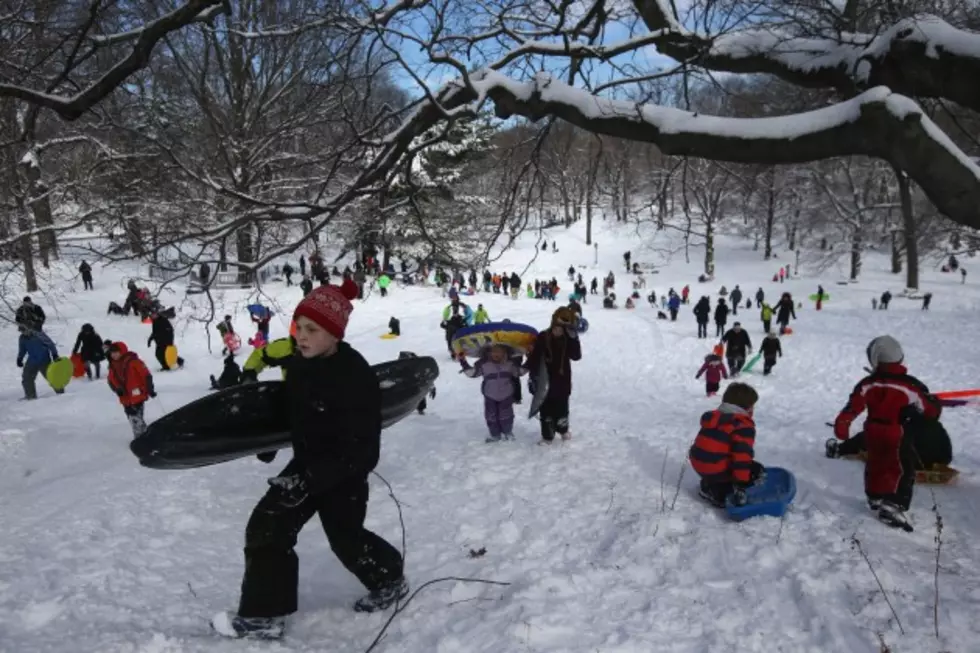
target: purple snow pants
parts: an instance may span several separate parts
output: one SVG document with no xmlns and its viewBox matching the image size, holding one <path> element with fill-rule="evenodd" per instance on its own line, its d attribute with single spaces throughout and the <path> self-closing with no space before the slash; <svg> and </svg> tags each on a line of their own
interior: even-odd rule
<svg viewBox="0 0 980 653">
<path fill-rule="evenodd" d="M 491 436 L 498 437 L 503 434 L 513 432 L 514 418 L 513 399 L 508 399 L 500 401 L 493 400 L 485 397 L 485 418 Z"/>
</svg>

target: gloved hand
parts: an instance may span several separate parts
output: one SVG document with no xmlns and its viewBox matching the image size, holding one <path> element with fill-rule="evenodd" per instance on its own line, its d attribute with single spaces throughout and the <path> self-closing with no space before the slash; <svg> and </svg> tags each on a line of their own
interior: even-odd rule
<svg viewBox="0 0 980 653">
<path fill-rule="evenodd" d="M 573 325 L 565 325 L 564 328 L 567 337 L 572 338 L 578 338 L 578 332 Z"/>
<path fill-rule="evenodd" d="M 440 328 L 445 329 L 446 329 L 447 325 L 447 322 L 445 321 L 441 321 L 440 324 Z"/>
<path fill-rule="evenodd" d="M 16 363 L 18 368 L 23 368 L 24 364 L 25 363 L 21 360 L 17 360 Z"/>
<path fill-rule="evenodd" d="M 842 415 L 839 415 L 835 421 L 834 426 L 834 435 L 840 440 L 846 440 L 849 436 L 849 429 L 851 422 L 850 420 Z"/>
<path fill-rule="evenodd" d="M 731 501 L 734 506 L 742 506 L 746 505 L 747 501 L 746 493 L 744 489 L 740 487 L 736 487 L 733 491 L 731 495 Z"/>
<path fill-rule="evenodd" d="M 265 463 L 271 463 L 275 458 L 277 454 L 277 451 L 270 451 L 257 454 L 256 457 L 261 461 Z"/>
<path fill-rule="evenodd" d="M 156 390 L 151 388 L 148 393 L 149 397 L 154 398 L 158 397 L 157 396 Z"/>
<path fill-rule="evenodd" d="M 296 507 L 305 501 L 309 495 L 308 485 L 304 476 L 298 474 L 289 476 L 280 476 L 269 478 L 267 482 L 272 487 L 280 491 L 280 496 L 279 503 L 283 506 L 289 508 Z"/>
<path fill-rule="evenodd" d="M 241 384 L 255 383 L 258 381 L 257 376 L 257 372 L 254 370 L 248 369 L 250 370 L 243 370 L 241 377 Z"/>
</svg>

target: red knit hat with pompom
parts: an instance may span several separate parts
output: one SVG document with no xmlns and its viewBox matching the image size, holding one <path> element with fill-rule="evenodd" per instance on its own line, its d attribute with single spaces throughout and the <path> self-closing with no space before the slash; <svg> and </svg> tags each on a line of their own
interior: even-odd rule
<svg viewBox="0 0 980 653">
<path fill-rule="evenodd" d="M 343 339 L 345 330 L 353 308 L 351 301 L 358 296 L 358 286 L 351 279 L 345 279 L 340 287 L 332 285 L 318 287 L 300 302 L 295 311 L 293 317 L 294 322 L 301 316 L 308 318 L 339 339 Z"/>
</svg>

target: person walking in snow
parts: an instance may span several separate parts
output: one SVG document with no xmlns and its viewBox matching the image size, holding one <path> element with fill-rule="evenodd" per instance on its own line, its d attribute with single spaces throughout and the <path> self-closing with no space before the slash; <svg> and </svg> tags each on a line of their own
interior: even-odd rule
<svg viewBox="0 0 980 653">
<path fill-rule="evenodd" d="M 743 297 L 742 292 L 738 284 L 736 284 L 730 295 L 732 314 L 733 316 L 737 316 L 738 312 L 738 308 Z"/>
<path fill-rule="evenodd" d="M 769 332 L 763 340 L 760 349 L 763 356 L 764 364 L 764 375 L 768 376 L 771 372 L 777 361 L 777 356 L 781 358 L 782 354 L 781 344 L 779 338 L 775 332 Z"/>
<path fill-rule="evenodd" d="M 738 376 L 746 361 L 747 355 L 751 352 L 752 346 L 749 334 L 741 326 L 740 322 L 733 323 L 733 328 L 726 332 L 722 338 L 722 342 L 726 345 L 726 356 L 731 376 L 734 378 Z"/>
<path fill-rule="evenodd" d="M 708 325 L 710 318 L 711 310 L 710 299 L 706 296 L 702 296 L 695 306 L 693 312 L 696 317 L 698 328 L 698 338 L 707 338 Z"/>
<path fill-rule="evenodd" d="M 887 310 L 891 299 L 892 295 L 887 289 L 881 296 L 879 303 L 879 310 Z"/>
<path fill-rule="evenodd" d="M 92 367 L 94 366 L 96 380 L 101 378 L 101 362 L 105 357 L 105 353 L 102 339 L 91 324 L 85 323 L 81 328 L 72 351 L 72 355 L 79 354 L 84 364 L 86 375 L 89 380 L 93 379 Z"/>
<path fill-rule="evenodd" d="M 45 375 L 50 364 L 59 357 L 57 348 L 49 336 L 39 329 L 33 329 L 24 325 L 20 325 L 19 347 L 16 362 L 17 366 L 23 369 L 22 376 L 22 385 L 25 395 L 24 400 L 37 400 L 36 378 L 38 374 Z M 57 389 L 55 394 L 63 394 L 65 389 Z"/>
<path fill-rule="evenodd" d="M 42 308 L 38 305 L 34 304 L 30 296 L 24 296 L 22 305 L 15 311 L 15 323 L 20 326 L 32 331 L 42 331 L 46 319 L 46 315 Z"/>
<path fill-rule="evenodd" d="M 720 356 L 713 353 L 706 356 L 703 364 L 694 378 L 698 379 L 704 374 L 706 385 L 705 384 L 706 396 L 711 397 L 717 394 L 722 378 L 727 379 L 728 373 Z"/>
<path fill-rule="evenodd" d="M 506 345 L 496 344 L 485 349 L 479 360 L 472 366 L 461 356 L 460 361 L 464 374 L 471 378 L 483 377 L 481 391 L 484 398 L 484 414 L 489 433 L 486 443 L 498 442 L 502 439 L 513 440 L 514 412 L 514 403 L 521 403 L 520 375 L 528 373 L 514 359 L 513 352 Z"/>
<path fill-rule="evenodd" d="M 523 367 L 530 372 L 529 388 L 532 395 L 536 394 L 539 381 L 537 377 L 543 364 L 547 371 L 548 379 L 547 393 L 539 413 L 542 440 L 538 444 L 547 445 L 552 443 L 557 432 L 564 441 L 570 439 L 569 424 L 569 401 L 572 389 L 572 362 L 581 360 L 582 353 L 578 333 L 575 329 L 577 318 L 568 307 L 560 307 L 553 313 L 550 327 L 538 335 L 534 346 Z"/>
<path fill-rule="evenodd" d="M 771 323 L 774 311 L 768 304 L 763 302 L 761 305 L 760 316 L 763 326 L 763 333 L 769 333 L 771 329 Z"/>
<path fill-rule="evenodd" d="M 521 284 L 521 279 L 519 275 L 515 272 L 513 272 L 510 277 L 510 287 L 511 295 L 513 300 L 517 300 L 519 296 L 520 292 Z"/>
<path fill-rule="evenodd" d="M 79 272 L 83 282 L 83 288 L 86 290 L 94 290 L 91 265 L 83 259 L 79 267 Z"/>
<path fill-rule="evenodd" d="M 729 308 L 724 298 L 719 298 L 714 313 L 714 319 L 716 326 L 716 337 L 721 338 L 725 331 L 725 326 L 727 322 L 727 318 L 729 313 Z"/>
<path fill-rule="evenodd" d="M 221 612 L 210 621 L 217 634 L 230 638 L 277 639 L 284 635 L 286 617 L 298 609 L 299 562 L 295 550 L 298 535 L 310 519 L 317 515 L 331 549 L 342 564 L 370 593 L 353 603 L 355 612 L 384 611 L 409 594 L 402 555 L 388 541 L 364 527 L 369 499 L 369 476 L 379 462 L 382 421 L 382 396 L 377 377 L 364 357 L 343 340 L 358 288 L 351 280 L 345 280 L 342 287 L 321 286 L 299 303 L 292 317 L 297 326 L 295 352 L 285 359 L 284 397 L 289 398 L 285 423 L 290 427 L 292 459 L 277 476 L 268 480 L 269 489 L 255 507 L 245 529 L 244 570 L 238 609 L 233 613 Z M 258 455 L 265 462 L 273 462 L 276 451 Z"/>
<path fill-rule="evenodd" d="M 931 304 L 932 294 L 931 292 L 926 292 L 923 297 L 922 310 L 929 310 L 930 304 Z"/>
<path fill-rule="evenodd" d="M 884 524 L 911 532 L 913 528 L 906 515 L 910 507 L 914 489 L 916 462 L 916 453 L 910 437 L 905 436 L 903 421 L 909 413 L 920 413 L 925 419 L 937 420 L 943 407 L 923 383 L 909 374 L 903 363 L 904 353 L 898 341 L 886 334 L 871 341 L 866 350 L 867 358 L 872 370 L 870 374 L 859 381 L 834 423 L 834 436 L 841 441 L 848 440 L 851 423 L 863 412 L 868 411 L 863 430 L 866 440 L 868 455 L 865 471 L 865 491 L 869 506 Z"/>
<path fill-rule="evenodd" d="M 156 347 L 155 352 L 155 357 L 160 364 L 163 371 L 171 370 L 166 361 L 166 351 L 168 347 L 174 344 L 174 329 L 169 319 L 163 314 L 155 311 L 152 316 L 151 334 L 147 341 L 147 347 L 152 347 L 155 342 Z M 178 367 L 183 367 L 184 361 L 182 358 L 178 357 L 177 361 Z"/>
<path fill-rule="evenodd" d="M 824 290 L 822 285 L 818 285 L 816 304 L 815 307 L 817 311 L 822 310 L 822 301 L 824 297 Z"/>
<path fill-rule="evenodd" d="M 478 325 L 483 324 L 490 322 L 490 317 L 487 311 L 482 304 L 478 304 L 478 306 L 473 319 L 473 323 Z"/>
<path fill-rule="evenodd" d="M 108 347 L 109 366 L 108 377 L 108 385 L 118 397 L 130 424 L 135 439 L 141 436 L 147 431 L 144 415 L 145 402 L 156 396 L 152 375 L 137 354 L 128 350 L 127 346 L 121 342 L 111 342 Z"/>
<path fill-rule="evenodd" d="M 681 298 L 675 293 L 670 296 L 668 302 L 668 308 L 670 315 L 671 321 L 676 321 L 680 305 L 681 305 Z"/>
<path fill-rule="evenodd" d="M 631 251 L 626 251 L 623 256 L 626 270 L 628 274 L 631 270 Z"/>
<path fill-rule="evenodd" d="M 960 269 L 961 279 L 961 284 L 965 284 L 966 279 L 967 275 L 967 271 L 963 268 Z"/>
<path fill-rule="evenodd" d="M 763 289 L 760 286 L 755 294 L 756 304 L 760 306 L 763 304 L 765 296 Z"/>
<path fill-rule="evenodd" d="M 303 294 L 304 299 L 312 292 L 313 288 L 313 284 L 310 278 L 304 274 L 301 281 L 299 285 Z"/>
<path fill-rule="evenodd" d="M 575 278 L 575 271 L 574 266 L 570 266 L 568 269 L 567 273 L 569 280 L 570 281 L 574 282 Z"/>
<path fill-rule="evenodd" d="M 775 308 L 776 312 L 776 320 L 780 327 L 780 334 L 784 334 L 789 324 L 790 318 L 796 319 L 794 303 L 790 293 L 784 293 Z"/>
<path fill-rule="evenodd" d="M 686 305 L 689 301 L 690 289 L 689 285 L 685 285 L 682 289 L 681 296 L 682 303 Z"/>
<path fill-rule="evenodd" d="M 294 269 L 288 262 L 283 266 L 282 271 L 285 277 L 287 285 L 287 288 L 293 286 L 291 278 L 294 272 Z"/>
</svg>

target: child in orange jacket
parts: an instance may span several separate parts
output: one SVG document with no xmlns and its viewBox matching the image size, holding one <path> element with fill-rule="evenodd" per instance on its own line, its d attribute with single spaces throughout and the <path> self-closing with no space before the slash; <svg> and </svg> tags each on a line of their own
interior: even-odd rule
<svg viewBox="0 0 980 653">
<path fill-rule="evenodd" d="M 689 459 L 695 471 L 701 478 L 699 496 L 716 507 L 724 507 L 726 499 L 731 494 L 734 505 L 744 505 L 746 499 L 745 490 L 756 482 L 765 472 L 763 466 L 754 460 L 755 425 L 753 418 L 754 407 L 758 400 L 758 394 L 751 386 L 741 383 L 733 383 L 726 388 L 720 407 L 702 414 L 699 432 L 689 452 Z"/>
<path fill-rule="evenodd" d="M 142 435 L 146 429 L 144 417 L 144 405 L 147 400 L 156 396 L 152 375 L 137 354 L 128 350 L 127 346 L 121 342 L 113 342 L 108 347 L 109 364 L 108 383 L 110 387 L 118 396 L 133 430 L 134 438 Z"/>
</svg>

